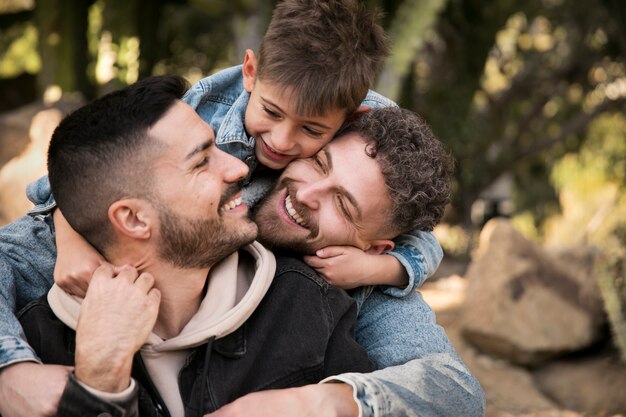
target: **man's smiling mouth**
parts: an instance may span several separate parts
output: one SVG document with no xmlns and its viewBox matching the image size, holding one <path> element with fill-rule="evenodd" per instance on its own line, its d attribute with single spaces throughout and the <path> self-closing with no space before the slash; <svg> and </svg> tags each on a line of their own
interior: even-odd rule
<svg viewBox="0 0 626 417">
<path fill-rule="evenodd" d="M 290 218 L 297 224 L 304 228 L 308 228 L 308 224 L 301 217 L 293 206 L 291 194 L 288 192 L 285 198 L 285 208 Z"/>
<path fill-rule="evenodd" d="M 227 202 L 220 208 L 221 213 L 225 213 L 241 205 L 242 203 L 242 198 L 243 197 L 239 196 Z"/>
</svg>

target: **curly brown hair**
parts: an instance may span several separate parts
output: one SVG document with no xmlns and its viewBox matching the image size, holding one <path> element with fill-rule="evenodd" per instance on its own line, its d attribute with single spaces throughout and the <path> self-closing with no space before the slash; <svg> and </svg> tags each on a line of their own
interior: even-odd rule
<svg viewBox="0 0 626 417">
<path fill-rule="evenodd" d="M 369 156 L 378 160 L 392 201 L 392 207 L 388 227 L 400 234 L 415 230 L 431 231 L 442 218 L 445 207 L 451 196 L 451 178 L 454 167 L 453 159 L 436 137 L 427 123 L 415 113 L 405 109 L 391 107 L 370 110 L 348 125 L 342 133 L 355 132 L 364 138 L 368 143 L 366 150 Z"/>
</svg>

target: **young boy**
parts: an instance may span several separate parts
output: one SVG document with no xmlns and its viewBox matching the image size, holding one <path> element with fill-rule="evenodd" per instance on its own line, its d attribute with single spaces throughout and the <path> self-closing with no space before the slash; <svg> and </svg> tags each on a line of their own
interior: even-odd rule
<svg viewBox="0 0 626 417">
<path fill-rule="evenodd" d="M 371 107 L 396 106 L 392 101 L 368 90 L 388 53 L 387 39 L 382 29 L 376 22 L 377 14 L 367 10 L 360 1 L 287 0 L 277 6 L 260 48 L 258 57 L 250 50 L 246 51 L 243 65 L 223 70 L 196 83 L 183 97 L 215 131 L 217 145 L 223 150 L 239 158 L 249 166 L 251 172 L 245 180 L 247 204 L 251 207 L 262 197 L 271 181 L 260 181 L 271 175 L 271 170 L 281 170 L 293 159 L 311 157 L 332 139 L 346 120 Z M 427 271 L 434 272 L 441 257 L 440 247 L 431 234 L 418 232 L 395 239 L 396 247 L 384 256 L 368 254 L 351 247 L 328 247 L 304 259 L 332 284 L 347 289 L 365 285 L 387 285 L 386 293 L 401 297 L 406 295 L 426 279 Z M 55 217 L 58 252 L 55 279 L 65 288 L 79 295 L 84 294 L 91 273 L 104 259 L 84 242 L 57 213 Z M 45 204 L 29 213 L 36 216 L 47 213 L 53 205 Z M 436 258 L 436 264 L 424 266 L 424 254 L 429 259 Z"/>
</svg>

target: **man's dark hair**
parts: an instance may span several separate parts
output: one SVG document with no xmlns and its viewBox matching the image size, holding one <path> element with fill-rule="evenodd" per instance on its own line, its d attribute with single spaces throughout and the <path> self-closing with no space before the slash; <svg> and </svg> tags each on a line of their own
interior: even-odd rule
<svg viewBox="0 0 626 417">
<path fill-rule="evenodd" d="M 257 73 L 258 79 L 273 83 L 286 94 L 292 94 L 298 114 L 309 116 L 318 116 L 330 110 L 346 110 L 349 114 L 358 107 L 372 85 L 388 52 L 388 40 L 381 26 L 377 24 L 379 13 L 367 9 L 361 0 L 284 0 L 276 6 L 259 50 Z"/>
<path fill-rule="evenodd" d="M 411 111 L 394 107 L 369 110 L 349 125 L 342 133 L 355 132 L 364 138 L 368 143 L 366 153 L 378 161 L 392 202 L 392 209 L 387 227 L 399 234 L 415 230 L 431 231 L 442 218 L 445 207 L 451 196 L 451 176 L 453 172 L 453 160 L 426 122 L 419 116 Z"/>
<path fill-rule="evenodd" d="M 187 81 L 177 76 L 161 76 L 147 78 L 121 90 L 106 95 L 80 108 L 63 119 L 52 135 L 48 153 L 48 170 L 52 191 L 59 207 L 71 226 L 96 248 L 101 251 L 112 242 L 113 235 L 108 216 L 108 209 L 113 202 L 125 197 L 144 197 L 151 194 L 151 161 L 158 145 L 156 141 L 150 140 L 147 132 L 182 96 L 188 87 Z"/>
</svg>

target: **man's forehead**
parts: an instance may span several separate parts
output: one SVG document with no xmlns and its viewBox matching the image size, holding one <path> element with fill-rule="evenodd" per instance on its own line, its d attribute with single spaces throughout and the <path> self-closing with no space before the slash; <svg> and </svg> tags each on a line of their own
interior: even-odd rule
<svg viewBox="0 0 626 417">
<path fill-rule="evenodd" d="M 349 132 L 337 137 L 330 142 L 323 148 L 321 152 L 325 152 L 331 155 L 341 152 L 341 153 L 350 152 L 350 155 L 356 157 L 367 156 L 366 150 L 368 141 L 361 135 L 355 132 Z"/>
<path fill-rule="evenodd" d="M 381 168 L 377 159 L 370 156 L 368 151 L 369 141 L 359 134 L 354 132 L 350 132 L 335 139 L 319 152 L 324 154 L 327 159 L 347 191 L 355 195 L 355 199 L 362 200 L 364 195 L 369 196 L 371 191 L 385 187 L 385 183 Z M 368 201 L 372 200 L 368 197 Z"/>
<path fill-rule="evenodd" d="M 187 159 L 189 155 L 199 148 L 207 148 L 206 144 L 213 141 L 214 137 L 213 129 L 199 117 L 192 107 L 178 99 L 168 110 L 149 130 L 148 132 L 155 141 L 155 145 L 160 142 L 182 158 Z"/>
</svg>

